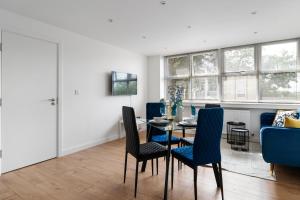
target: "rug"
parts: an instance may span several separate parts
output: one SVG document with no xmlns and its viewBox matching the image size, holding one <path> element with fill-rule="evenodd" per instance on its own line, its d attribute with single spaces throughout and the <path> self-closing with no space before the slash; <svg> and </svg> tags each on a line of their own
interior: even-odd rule
<svg viewBox="0 0 300 200">
<path fill-rule="evenodd" d="M 224 170 L 249 176 L 256 177 L 269 180 L 276 181 L 276 177 L 271 175 L 270 170 L 270 165 L 264 161 L 261 152 L 261 148 L 259 143 L 255 142 L 250 142 L 249 147 L 249 152 L 238 151 L 230 149 L 230 144 L 226 143 L 226 139 L 222 139 L 221 145 L 222 163 L 222 167 Z"/>
</svg>

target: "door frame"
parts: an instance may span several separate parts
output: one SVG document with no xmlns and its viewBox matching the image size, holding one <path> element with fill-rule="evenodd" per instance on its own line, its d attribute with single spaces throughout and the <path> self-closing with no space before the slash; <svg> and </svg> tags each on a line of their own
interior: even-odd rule
<svg viewBox="0 0 300 200">
<path fill-rule="evenodd" d="M 57 98 L 56 131 L 56 139 L 57 137 L 56 146 L 56 158 L 59 157 L 63 156 L 62 146 L 63 124 L 63 78 L 62 49 L 62 42 L 49 38 L 42 36 L 33 35 L 33 34 L 20 31 L 14 31 L 10 29 L 0 28 L 0 42 L 2 46 L 2 33 L 5 32 L 11 33 L 25 37 L 44 41 L 49 42 L 56 45 L 57 47 Z M 2 123 L 2 103 L 1 101 L 0 110 L 0 177 L 2 173 L 2 146 L 3 141 L 2 128 L 1 121 Z M 3 86 L 2 79 L 2 47 L 1 45 L 0 56 L 0 96 L 2 102 L 2 84 Z"/>
</svg>

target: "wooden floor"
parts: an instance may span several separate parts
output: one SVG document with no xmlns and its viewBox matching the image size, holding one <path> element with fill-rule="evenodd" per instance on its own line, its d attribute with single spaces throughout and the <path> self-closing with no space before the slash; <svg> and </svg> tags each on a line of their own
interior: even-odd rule
<svg viewBox="0 0 300 200">
<path fill-rule="evenodd" d="M 46 200 L 50 199 L 59 200 L 124 200 L 133 199 L 134 185 L 134 174 L 135 162 L 133 158 L 129 156 L 128 165 L 127 182 L 123 185 L 124 147 L 124 139 L 97 146 L 65 157 L 47 161 L 39 164 L 4 174 L 0 178 L 0 199 L 11 200 Z M 294 176 L 294 173 L 298 174 L 299 168 L 287 176 L 283 172 L 279 173 L 281 177 L 289 177 L 289 180 L 293 179 L 291 183 L 284 181 L 274 182 L 228 172 L 223 172 L 225 199 L 230 200 L 300 200 L 300 176 Z M 151 177 L 151 170 L 149 165 L 146 172 L 139 174 L 138 190 L 137 199 L 149 200 L 162 199 L 164 186 L 164 181 L 165 161 L 160 158 L 159 175 Z M 184 165 L 183 170 L 179 171 L 175 170 L 174 189 L 169 191 L 169 199 L 178 200 L 193 200 L 193 187 L 192 170 Z M 217 189 L 212 169 L 200 167 L 198 177 L 198 199 L 209 200 L 221 199 L 220 191 Z"/>
</svg>

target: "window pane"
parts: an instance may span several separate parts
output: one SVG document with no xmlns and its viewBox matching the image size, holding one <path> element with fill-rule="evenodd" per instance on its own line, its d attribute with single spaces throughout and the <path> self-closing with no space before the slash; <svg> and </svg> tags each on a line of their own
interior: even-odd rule
<svg viewBox="0 0 300 200">
<path fill-rule="evenodd" d="M 183 99 L 188 99 L 189 97 L 189 79 L 173 79 L 168 81 L 168 86 L 180 86 L 184 87 L 184 92 Z"/>
<path fill-rule="evenodd" d="M 262 62 L 261 71 L 285 71 L 296 70 L 297 58 L 297 42 L 287 42 L 289 43 L 285 43 L 266 45 L 262 46 L 262 58 L 261 56 Z"/>
<path fill-rule="evenodd" d="M 300 73 L 297 73 L 297 87 L 296 85 L 297 89 L 297 101 L 300 101 Z"/>
<path fill-rule="evenodd" d="M 192 99 L 218 99 L 218 77 L 198 77 L 192 79 Z"/>
<path fill-rule="evenodd" d="M 279 73 L 267 74 L 263 74 L 260 76 L 261 92 L 261 99 L 264 100 L 284 100 L 282 101 L 296 100 L 297 98 L 297 73 L 296 73 L 290 72 L 292 73 Z"/>
<path fill-rule="evenodd" d="M 255 70 L 254 59 L 254 47 L 245 47 L 247 48 L 242 48 L 227 50 L 225 50 L 224 55 L 224 68 L 225 72 L 234 72 L 249 71 L 253 71 Z"/>
<path fill-rule="evenodd" d="M 203 75 L 212 74 L 216 74 L 218 73 L 217 58 L 217 54 L 214 50 L 214 52 L 208 52 L 195 55 L 192 57 L 193 67 L 193 74 L 196 75 Z"/>
<path fill-rule="evenodd" d="M 190 62 L 189 56 L 180 56 L 182 57 L 178 57 L 168 58 L 168 64 L 169 76 L 188 76 L 190 71 L 190 66 L 189 62 Z"/>
<path fill-rule="evenodd" d="M 223 77 L 223 96 L 224 100 L 229 101 L 250 101 L 257 100 L 257 81 L 256 76 L 231 76 L 227 77 Z"/>
</svg>

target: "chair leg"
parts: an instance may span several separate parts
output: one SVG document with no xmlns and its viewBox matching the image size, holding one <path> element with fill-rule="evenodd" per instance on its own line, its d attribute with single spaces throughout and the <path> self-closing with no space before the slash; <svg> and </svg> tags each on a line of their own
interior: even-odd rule
<svg viewBox="0 0 300 200">
<path fill-rule="evenodd" d="M 272 162 L 270 165 L 271 176 L 275 175 L 274 174 L 274 170 L 275 166 Z"/>
<path fill-rule="evenodd" d="M 213 163 L 212 166 L 213 166 L 214 174 L 217 186 L 218 187 L 220 187 L 220 183 L 219 174 L 218 167 L 216 163 Z"/>
<path fill-rule="evenodd" d="M 124 184 L 126 180 L 126 178 L 127 166 L 127 162 L 128 152 L 125 152 L 125 158 L 124 171 Z"/>
<path fill-rule="evenodd" d="M 136 167 L 135 180 L 135 192 L 134 196 L 136 199 L 137 188 L 138 174 L 138 165 L 139 163 L 137 159 L 136 162 Z"/>
<path fill-rule="evenodd" d="M 178 160 L 177 164 L 178 168 L 178 172 L 180 170 L 180 166 L 181 162 Z M 180 147 L 180 143 L 178 143 L 178 149 Z"/>
<path fill-rule="evenodd" d="M 198 170 L 197 169 L 199 168 L 195 167 L 194 170 L 194 199 L 197 200 L 197 176 L 198 172 L 197 174 Z"/>
<path fill-rule="evenodd" d="M 151 161 L 152 176 L 154 175 L 154 169 L 153 162 L 153 158 Z"/>
<path fill-rule="evenodd" d="M 173 189 L 174 175 L 174 158 L 172 155 L 171 169 L 171 189 Z"/>
<path fill-rule="evenodd" d="M 156 166 L 157 176 L 158 174 L 158 158 L 156 158 Z"/>
<path fill-rule="evenodd" d="M 219 177 L 221 190 L 222 200 L 224 200 L 224 196 L 223 185 L 222 173 L 222 169 L 221 162 L 217 163 L 219 164 Z"/>
</svg>

